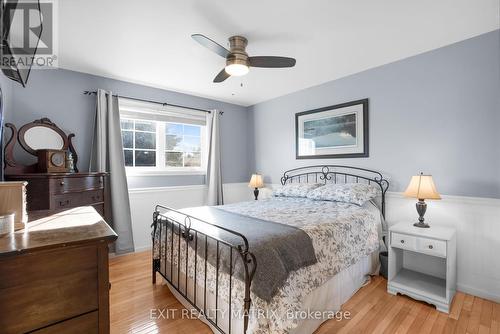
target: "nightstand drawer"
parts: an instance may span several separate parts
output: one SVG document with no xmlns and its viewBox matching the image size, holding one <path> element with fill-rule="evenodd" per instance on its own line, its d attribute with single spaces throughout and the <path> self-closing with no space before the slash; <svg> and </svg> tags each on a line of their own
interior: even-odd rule
<svg viewBox="0 0 500 334">
<path fill-rule="evenodd" d="M 408 235 L 396 233 L 393 232 L 391 235 L 391 246 L 393 247 L 415 251 L 417 246 L 416 237 Z"/>
<path fill-rule="evenodd" d="M 420 252 L 441 257 L 446 257 L 446 241 L 440 240 L 431 239 L 419 237 L 418 239 L 417 237 L 417 251 Z"/>
</svg>

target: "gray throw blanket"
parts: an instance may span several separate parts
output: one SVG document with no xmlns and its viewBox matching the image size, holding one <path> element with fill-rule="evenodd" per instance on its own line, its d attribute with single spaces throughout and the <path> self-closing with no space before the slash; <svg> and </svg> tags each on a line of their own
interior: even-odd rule
<svg viewBox="0 0 500 334">
<path fill-rule="evenodd" d="M 252 283 L 251 290 L 261 299 L 269 301 L 283 285 L 291 272 L 316 263 L 317 261 L 311 239 L 305 232 L 298 228 L 278 223 L 258 219 L 226 211 L 212 207 L 197 207 L 181 210 L 185 213 L 203 220 L 243 234 L 247 238 L 249 245 L 249 251 L 255 255 L 257 263 L 256 271 Z M 190 227 L 213 236 L 214 232 L 221 239 L 234 244 L 241 244 L 241 238 L 206 225 L 200 223 L 193 219 Z M 219 271 L 229 274 L 230 266 L 230 248 L 220 242 L 219 249 Z M 233 250 L 233 274 L 239 279 L 244 281 L 244 269 L 242 260 L 238 252 Z M 208 242 L 207 261 L 215 267 L 217 263 L 216 253 L 216 241 L 209 238 Z M 197 251 L 200 256 L 205 257 L 205 237 L 198 233 Z M 195 241 L 190 241 L 190 247 L 194 248 Z"/>
</svg>

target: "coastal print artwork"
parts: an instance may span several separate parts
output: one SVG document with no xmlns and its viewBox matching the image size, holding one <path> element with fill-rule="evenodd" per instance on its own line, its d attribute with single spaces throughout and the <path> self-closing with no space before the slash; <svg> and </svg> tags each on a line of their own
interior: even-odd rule
<svg viewBox="0 0 500 334">
<path fill-rule="evenodd" d="M 368 99 L 365 99 L 303 112 L 296 114 L 296 159 L 322 158 L 343 158 L 368 157 Z"/>
</svg>

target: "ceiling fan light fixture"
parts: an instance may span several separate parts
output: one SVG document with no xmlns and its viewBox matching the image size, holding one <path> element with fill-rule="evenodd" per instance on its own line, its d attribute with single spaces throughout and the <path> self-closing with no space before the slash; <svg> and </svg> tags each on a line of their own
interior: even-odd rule
<svg viewBox="0 0 500 334">
<path fill-rule="evenodd" d="M 226 66 L 217 74 L 213 80 L 214 83 L 220 83 L 232 76 L 245 76 L 249 71 L 250 67 L 265 68 L 285 68 L 295 66 L 296 62 L 295 58 L 276 56 L 260 56 L 250 57 L 246 51 L 246 47 L 248 43 L 247 39 L 242 36 L 230 36 L 229 41 L 230 46 L 229 50 L 207 37 L 201 34 L 193 34 L 192 38 L 203 46 L 214 52 L 220 56 L 226 59 Z"/>
<path fill-rule="evenodd" d="M 248 66 L 243 64 L 233 63 L 234 64 L 230 64 L 225 67 L 225 71 L 232 76 L 241 76 L 245 75 L 249 72 L 249 68 Z"/>
</svg>

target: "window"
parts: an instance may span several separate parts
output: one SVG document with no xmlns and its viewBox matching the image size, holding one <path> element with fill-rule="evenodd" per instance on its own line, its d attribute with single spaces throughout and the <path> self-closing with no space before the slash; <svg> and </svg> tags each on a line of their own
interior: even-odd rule
<svg viewBox="0 0 500 334">
<path fill-rule="evenodd" d="M 166 123 L 166 129 L 165 134 L 166 138 L 165 153 L 166 157 L 165 164 L 168 167 L 201 167 L 201 128 L 200 126 L 175 123 Z"/>
<path fill-rule="evenodd" d="M 120 103 L 120 119 L 124 159 L 127 173 L 164 174 L 174 173 L 178 174 L 187 173 L 205 173 L 206 145 L 206 136 L 205 115 L 192 118 L 190 113 L 173 114 L 163 110 L 153 112 L 149 109 L 139 112 L 136 105 L 132 111 L 129 105 Z"/>
<path fill-rule="evenodd" d="M 125 167 L 156 167 L 156 155 L 157 147 L 156 143 L 157 123 L 152 121 L 145 121 L 129 119 L 121 119 L 121 129 L 124 152 Z"/>
</svg>

